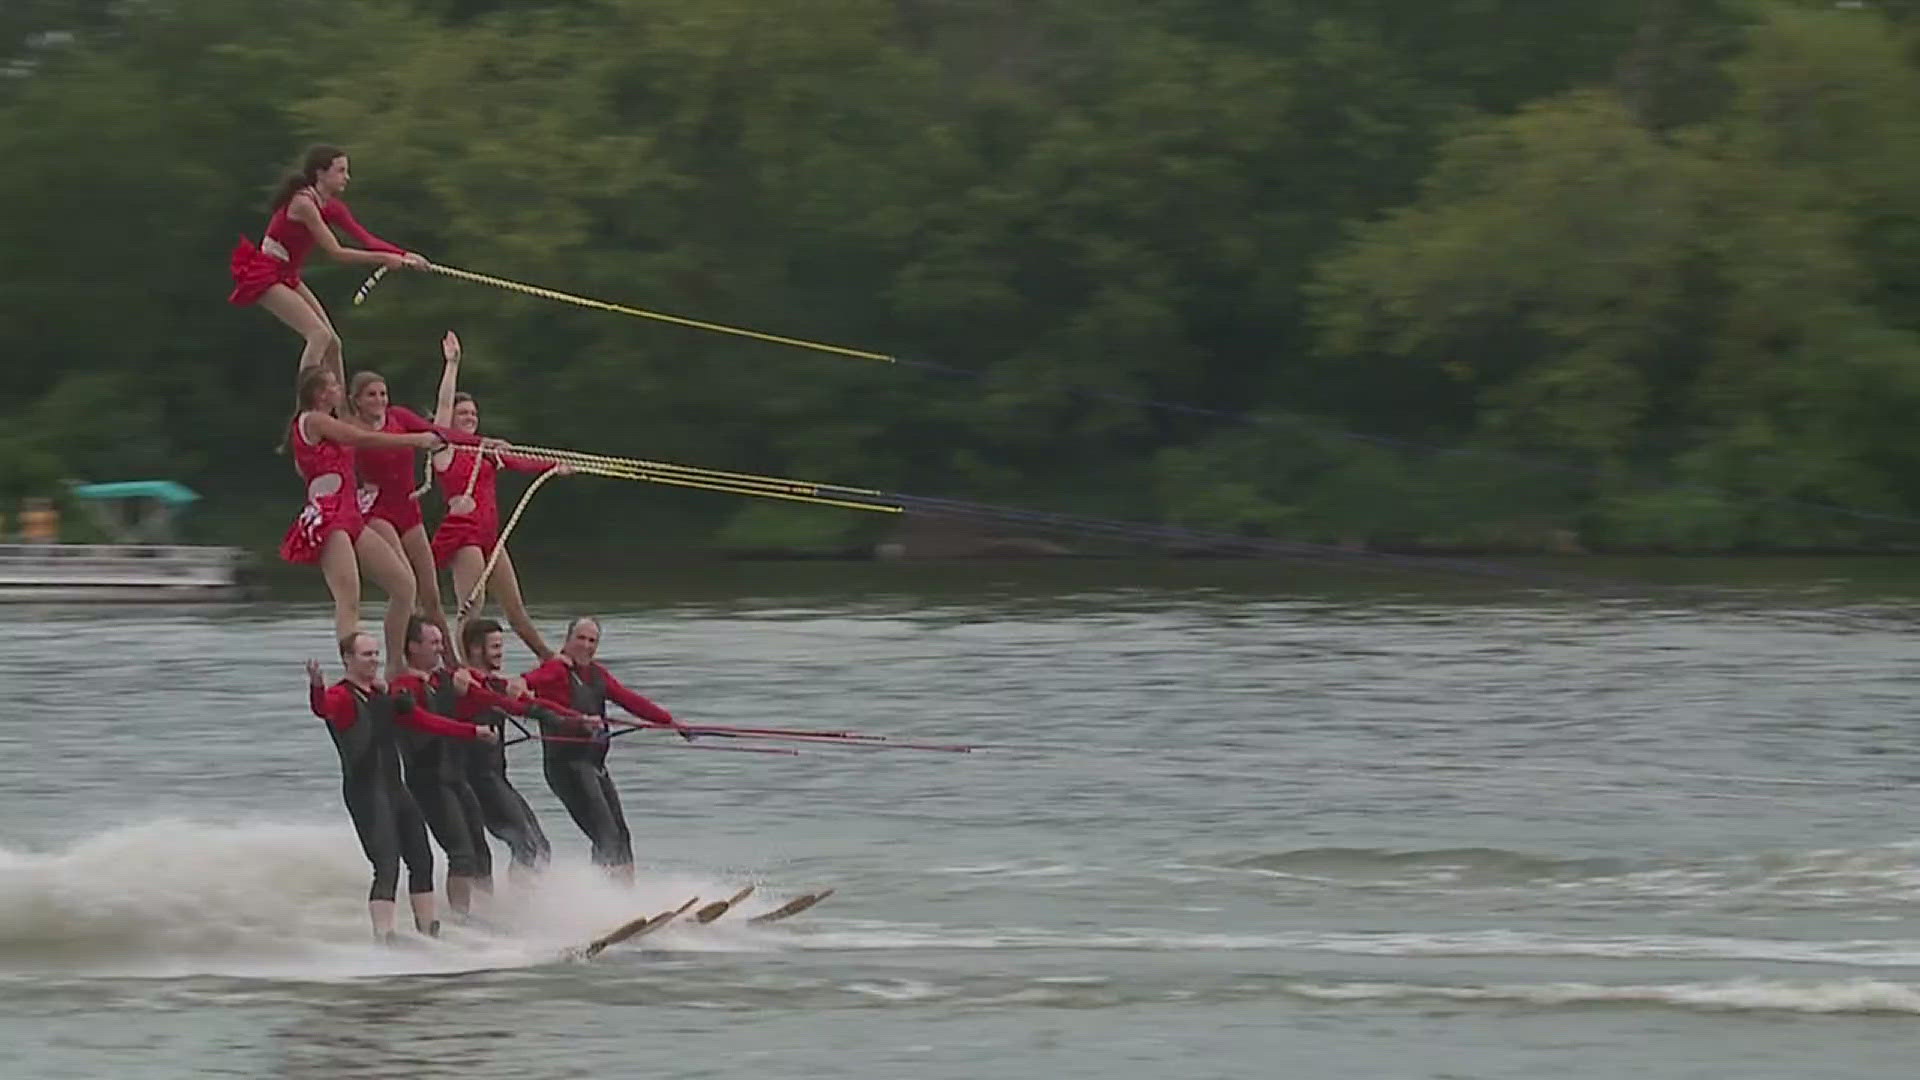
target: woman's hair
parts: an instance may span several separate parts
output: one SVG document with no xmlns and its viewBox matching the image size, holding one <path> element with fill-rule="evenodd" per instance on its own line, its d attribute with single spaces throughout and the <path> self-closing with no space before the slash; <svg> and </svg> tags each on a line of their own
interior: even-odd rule
<svg viewBox="0 0 1920 1080">
<path fill-rule="evenodd" d="M 296 406 L 283 431 L 283 439 L 275 452 L 285 454 L 291 445 L 293 427 L 303 412 L 312 408 L 317 393 L 326 380 L 332 377 L 331 371 L 323 365 L 314 365 L 301 370 L 297 380 Z"/>
<path fill-rule="evenodd" d="M 327 170 L 335 160 L 345 155 L 345 151 L 335 146 L 319 143 L 306 150 L 299 166 L 284 175 L 275 193 L 270 209 L 277 210 L 287 204 L 296 193 L 315 184 L 319 174 Z"/>
<path fill-rule="evenodd" d="M 359 395 L 366 387 L 375 383 L 384 383 L 388 381 L 380 374 L 370 370 L 360 370 L 351 378 L 346 397 L 346 407 L 357 418 L 363 420 L 367 419 L 360 412 L 357 402 Z"/>
</svg>

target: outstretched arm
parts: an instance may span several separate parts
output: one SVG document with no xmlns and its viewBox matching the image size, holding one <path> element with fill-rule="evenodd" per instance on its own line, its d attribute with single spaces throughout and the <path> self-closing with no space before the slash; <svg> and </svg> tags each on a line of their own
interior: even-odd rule
<svg viewBox="0 0 1920 1080">
<path fill-rule="evenodd" d="M 574 471 L 570 465 L 549 460 L 530 457 L 509 453 L 497 456 L 496 460 L 507 468 L 521 472 L 542 473 L 552 470 L 557 470 L 563 475 L 569 475 Z"/>
<path fill-rule="evenodd" d="M 389 406 L 388 412 L 407 433 L 434 433 L 451 444 L 488 446 L 489 440 L 474 434 L 464 433 L 446 426 L 428 421 L 404 406 Z M 506 445 L 496 440 L 494 445 Z"/>
<path fill-rule="evenodd" d="M 392 269 L 405 264 L 404 255 L 396 250 L 363 251 L 344 247 L 334 234 L 310 194 L 303 192 L 294 195 L 288 206 L 288 217 L 306 226 L 315 238 L 317 245 L 330 257 L 340 262 L 371 266 L 382 266 Z"/>
<path fill-rule="evenodd" d="M 436 432 L 389 433 L 370 430 L 319 411 L 304 413 L 302 420 L 308 425 L 306 434 L 322 437 L 344 445 L 375 447 L 411 447 L 431 450 L 447 439 L 446 435 Z M 466 435 L 465 439 L 477 441 Z"/>
<path fill-rule="evenodd" d="M 334 197 L 321 212 L 322 220 L 343 230 L 365 250 L 405 256 L 407 252 L 403 248 L 374 236 L 357 221 L 344 201 Z"/>
<path fill-rule="evenodd" d="M 397 719 L 405 725 L 427 733 L 466 739 L 489 739 L 492 735 L 491 729 L 441 716 L 417 705 L 411 695 L 402 694 L 395 697 Z"/>
<path fill-rule="evenodd" d="M 605 673 L 608 698 L 630 713 L 652 724 L 671 726 L 681 726 L 670 713 L 647 698 L 623 686 L 609 673 Z"/>
</svg>

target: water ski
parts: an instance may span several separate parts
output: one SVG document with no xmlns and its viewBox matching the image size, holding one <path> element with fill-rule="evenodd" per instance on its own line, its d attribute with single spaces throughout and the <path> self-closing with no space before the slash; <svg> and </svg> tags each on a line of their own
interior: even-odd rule
<svg viewBox="0 0 1920 1080">
<path fill-rule="evenodd" d="M 835 893 L 834 889 L 831 888 L 817 892 L 804 894 L 771 911 L 748 919 L 749 924 L 763 924 L 782 920 L 805 911 Z"/>
<path fill-rule="evenodd" d="M 755 885 L 749 885 L 727 899 L 716 901 L 700 908 L 695 914 L 696 923 L 705 925 L 711 923 L 755 891 Z"/>
<path fill-rule="evenodd" d="M 582 959 L 590 959 L 611 946 L 660 929 L 691 908 L 698 902 L 699 897 L 694 897 L 676 909 L 635 919 L 571 952 L 572 956 Z"/>
</svg>

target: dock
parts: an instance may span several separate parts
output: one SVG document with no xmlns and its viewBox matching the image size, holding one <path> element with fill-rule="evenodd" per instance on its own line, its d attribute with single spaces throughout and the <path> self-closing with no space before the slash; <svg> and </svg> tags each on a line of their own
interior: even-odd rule
<svg viewBox="0 0 1920 1080">
<path fill-rule="evenodd" d="M 204 602 L 242 599 L 247 591 L 239 577 L 248 556 L 244 549 L 234 547 L 134 544 L 0 544 L 0 602 Z"/>
</svg>

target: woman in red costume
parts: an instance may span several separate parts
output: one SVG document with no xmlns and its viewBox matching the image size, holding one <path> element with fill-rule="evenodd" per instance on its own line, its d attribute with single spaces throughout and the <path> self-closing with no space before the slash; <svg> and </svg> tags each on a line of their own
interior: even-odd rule
<svg viewBox="0 0 1920 1080">
<path fill-rule="evenodd" d="M 570 467 L 508 454 L 460 450 L 447 447 L 433 453 L 432 460 L 439 485 L 447 500 L 447 513 L 433 534 L 431 546 L 436 566 L 451 568 L 456 598 L 462 601 L 474 590 L 498 540 L 499 522 L 495 480 L 498 466 L 536 474 L 556 467 L 564 475 L 572 471 Z M 470 394 L 455 392 L 461 348 L 457 337 L 450 333 L 442 346 L 446 361 L 434 421 L 463 435 L 474 436 L 479 426 L 479 408 Z M 503 549 L 486 583 L 498 589 L 503 612 L 517 635 L 543 662 L 554 655 L 528 616 L 510 554 Z M 477 614 L 485 602 L 484 587 L 468 615 Z"/>
<path fill-rule="evenodd" d="M 388 539 L 407 561 L 414 577 L 416 607 L 427 621 L 440 628 L 445 640 L 452 640 L 441 602 L 435 561 L 419 505 L 420 477 L 415 468 L 417 449 L 412 446 L 361 447 L 355 456 L 363 500 L 371 499 L 365 525 Z M 434 426 L 404 406 L 392 404 L 385 377 L 371 371 L 358 371 L 352 379 L 348 401 L 351 415 L 363 427 L 371 431 L 395 434 L 433 431 Z M 443 354 L 449 358 L 442 375 L 442 393 L 451 395 L 459 342 L 450 330 L 443 341 Z"/>
<path fill-rule="evenodd" d="M 414 579 L 402 553 L 379 532 L 364 528 L 365 507 L 358 489 L 355 456 L 356 447 L 435 449 L 451 441 L 478 443 L 478 438 L 441 429 L 399 434 L 371 431 L 333 416 L 343 397 L 340 382 L 326 366 L 304 369 L 298 383 L 299 408 L 290 423 L 288 437 L 296 469 L 306 483 L 307 503 L 281 542 L 280 558 L 295 564 L 319 564 L 334 601 L 337 636 L 343 639 L 358 629 L 360 584 L 363 573 L 387 592 L 388 604 L 384 623 L 389 665 L 397 672 L 403 668 L 405 630 L 415 601 Z"/>
<path fill-rule="evenodd" d="M 345 382 L 341 341 L 318 299 L 301 278 L 302 263 L 315 244 L 337 261 L 368 266 L 422 268 L 428 260 L 372 235 L 355 220 L 340 196 L 349 184 L 348 158 L 340 148 L 322 145 L 309 148 L 299 169 L 285 176 L 272 202 L 272 213 L 259 246 L 242 236 L 229 261 L 235 286 L 228 301 L 241 307 L 258 303 L 306 339 L 299 370 L 319 365 L 329 368 L 338 381 Z M 329 226 L 344 229 L 365 251 L 343 247 Z"/>
</svg>

